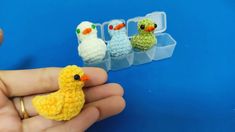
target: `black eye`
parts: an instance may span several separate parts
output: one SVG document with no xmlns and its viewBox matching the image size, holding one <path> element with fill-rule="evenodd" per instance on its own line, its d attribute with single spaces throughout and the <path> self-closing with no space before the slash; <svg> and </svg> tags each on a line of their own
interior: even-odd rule
<svg viewBox="0 0 235 132">
<path fill-rule="evenodd" d="M 157 28 L 157 24 L 154 24 L 154 27 Z"/>
<path fill-rule="evenodd" d="M 145 29 L 145 25 L 141 25 L 140 27 L 143 31 Z"/>
<path fill-rule="evenodd" d="M 75 75 L 74 76 L 74 80 L 80 80 L 80 76 L 77 74 Z"/>
</svg>

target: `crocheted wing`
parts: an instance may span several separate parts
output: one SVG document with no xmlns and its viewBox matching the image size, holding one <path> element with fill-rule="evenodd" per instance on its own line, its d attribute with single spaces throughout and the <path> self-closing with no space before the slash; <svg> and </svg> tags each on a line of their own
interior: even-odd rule
<svg viewBox="0 0 235 132">
<path fill-rule="evenodd" d="M 37 112 L 41 115 L 47 117 L 53 116 L 59 114 L 62 110 L 64 103 L 64 97 L 63 95 L 55 94 L 49 94 L 51 95 L 41 96 L 36 96 L 32 101 L 34 107 L 35 107 Z"/>
<path fill-rule="evenodd" d="M 106 43 L 101 39 L 98 39 L 99 43 L 101 46 L 104 52 L 106 53 L 107 47 Z"/>
</svg>

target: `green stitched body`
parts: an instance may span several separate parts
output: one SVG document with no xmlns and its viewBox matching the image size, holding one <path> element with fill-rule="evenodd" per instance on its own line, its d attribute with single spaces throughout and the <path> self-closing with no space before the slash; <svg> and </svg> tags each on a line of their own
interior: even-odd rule
<svg viewBox="0 0 235 132">
<path fill-rule="evenodd" d="M 151 48 L 156 44 L 157 44 L 157 39 L 154 33 L 155 29 L 157 28 L 157 24 L 155 23 L 150 19 L 146 18 L 147 19 L 143 19 L 139 21 L 137 26 L 139 34 L 133 36 L 131 40 L 132 47 L 139 50 L 145 51 Z"/>
<path fill-rule="evenodd" d="M 132 40 L 131 41 L 133 48 L 139 49 L 140 50 L 144 50 L 144 51 L 149 49 L 153 47 L 157 42 L 157 40 L 154 34 L 152 33 L 144 33 L 146 34 L 141 34 L 133 36 Z"/>
</svg>

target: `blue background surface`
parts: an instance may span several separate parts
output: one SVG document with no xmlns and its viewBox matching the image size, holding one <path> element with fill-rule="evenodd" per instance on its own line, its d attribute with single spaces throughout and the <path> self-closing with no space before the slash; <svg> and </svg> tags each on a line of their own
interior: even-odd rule
<svg viewBox="0 0 235 132">
<path fill-rule="evenodd" d="M 128 105 L 122 114 L 97 123 L 88 131 L 130 131 L 187 132 L 205 132 L 209 131 L 218 132 L 224 132 L 235 131 L 235 45 L 234 41 L 235 29 L 235 2 L 232 0 L 207 0 L 209 1 L 201 0 L 192 1 L 180 0 L 175 1 L 167 0 L 154 0 L 150 1 L 142 0 L 119 0 L 113 1 L 103 0 L 99 1 L 91 0 L 84 1 L 78 0 L 43 0 L 37 1 L 27 0 L 23 1 L 13 0 L 0 0 L 0 27 L 4 29 L 5 33 L 5 39 L 3 44 L 0 48 L 0 69 L 18 69 L 33 68 L 55 66 L 64 66 L 68 64 L 83 64 L 77 54 L 77 39 L 75 33 L 75 29 L 78 23 L 84 20 L 87 20 L 100 23 L 115 18 L 122 18 L 126 20 L 133 17 L 144 15 L 153 11 L 166 11 L 168 20 L 168 28 L 166 32 L 171 34 L 178 42 L 173 57 L 166 60 L 153 62 L 145 65 L 135 66 L 124 70 L 113 72 L 109 72 L 109 82 L 117 82 L 122 84 L 125 89 L 125 98 Z"/>
</svg>

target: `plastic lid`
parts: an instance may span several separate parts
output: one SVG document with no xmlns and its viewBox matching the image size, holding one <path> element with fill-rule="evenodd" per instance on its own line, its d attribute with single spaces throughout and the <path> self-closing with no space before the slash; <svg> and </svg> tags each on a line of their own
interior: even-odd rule
<svg viewBox="0 0 235 132">
<path fill-rule="evenodd" d="M 166 31 L 167 26 L 166 21 L 167 23 L 166 17 L 166 13 L 164 12 L 152 12 L 154 13 L 150 13 L 143 17 L 137 17 L 129 19 L 128 18 L 127 24 L 128 32 L 128 36 L 130 37 L 138 33 L 137 26 L 139 20 L 146 18 L 148 18 L 154 21 L 158 26 L 156 30 L 154 32 L 155 34 L 164 32 L 165 31 Z"/>
</svg>

